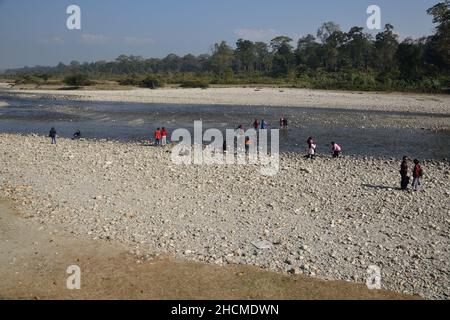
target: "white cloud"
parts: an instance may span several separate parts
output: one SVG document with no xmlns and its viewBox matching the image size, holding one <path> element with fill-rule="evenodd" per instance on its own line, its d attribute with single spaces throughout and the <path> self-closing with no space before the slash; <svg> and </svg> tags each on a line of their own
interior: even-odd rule
<svg viewBox="0 0 450 320">
<path fill-rule="evenodd" d="M 149 38 L 137 37 L 133 36 L 117 37 L 116 38 L 108 36 L 93 34 L 82 34 L 80 40 L 83 44 L 103 44 L 112 43 L 116 44 L 137 45 L 142 45 L 151 44 L 155 42 Z"/>
<path fill-rule="evenodd" d="M 259 41 L 264 41 L 271 40 L 277 36 L 279 35 L 277 31 L 273 29 L 248 29 L 242 28 L 244 29 L 236 29 L 234 32 L 235 35 L 246 40 Z"/>
<path fill-rule="evenodd" d="M 148 38 L 137 37 L 131 36 L 126 36 L 128 37 L 124 37 L 123 40 L 126 44 L 133 45 L 142 45 L 151 44 L 155 42 L 152 39 Z"/>
<path fill-rule="evenodd" d="M 112 39 L 111 37 L 103 36 L 104 35 L 86 34 L 82 34 L 81 37 L 81 41 L 82 43 L 91 44 L 104 44 L 111 41 Z"/>
<path fill-rule="evenodd" d="M 60 37 L 54 36 L 56 37 L 52 37 L 47 39 L 40 40 L 41 43 L 46 44 L 63 44 L 64 42 L 64 40 Z"/>
</svg>

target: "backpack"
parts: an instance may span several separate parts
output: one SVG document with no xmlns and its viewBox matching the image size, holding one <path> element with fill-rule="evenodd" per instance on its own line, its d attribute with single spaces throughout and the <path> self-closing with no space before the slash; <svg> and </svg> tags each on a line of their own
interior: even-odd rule
<svg viewBox="0 0 450 320">
<path fill-rule="evenodd" d="M 421 168 L 419 172 L 419 177 L 423 177 L 424 175 L 424 170 Z"/>
</svg>

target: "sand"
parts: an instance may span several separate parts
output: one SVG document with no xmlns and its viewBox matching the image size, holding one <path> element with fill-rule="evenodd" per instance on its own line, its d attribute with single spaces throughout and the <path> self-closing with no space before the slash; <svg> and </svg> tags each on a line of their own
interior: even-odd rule
<svg viewBox="0 0 450 320">
<path fill-rule="evenodd" d="M 417 299 L 417 296 L 408 296 L 380 290 L 369 290 L 366 286 L 342 282 L 326 282 L 300 275 L 288 276 L 266 271 L 250 266 L 237 266 L 220 267 L 202 263 L 194 263 L 163 256 L 140 257 L 130 254 L 127 248 L 117 243 L 89 240 L 59 231 L 59 227 L 48 224 L 44 226 L 19 217 L 17 213 L 10 209 L 8 203 L 0 201 L 0 232 L 2 240 L 0 246 L 0 299 L 135 299 L 168 300 L 227 299 L 235 300 L 258 299 L 269 300 L 318 299 Z M 68 275 L 66 271 L 69 266 L 75 264 L 81 268 L 81 290 L 68 290 L 66 284 Z"/>
<path fill-rule="evenodd" d="M 369 110 L 440 114 L 450 115 L 450 95 L 436 95 L 389 93 L 346 92 L 297 89 L 256 88 L 250 87 L 246 88 L 221 88 L 199 89 L 181 89 L 167 88 L 155 90 L 144 89 L 122 90 L 99 90 L 95 91 L 83 90 L 79 91 L 49 90 L 9 90 L 8 92 L 30 95 L 49 95 L 56 99 L 72 99 L 84 101 L 105 101 L 174 104 L 229 105 L 279 106 L 290 107 L 338 108 L 349 110 Z"/>
<path fill-rule="evenodd" d="M 112 244 L 119 243 L 137 256 L 147 258 L 157 254 L 218 266 L 250 265 L 284 274 L 304 275 L 322 280 L 337 280 L 365 284 L 368 268 L 373 265 L 381 268 L 383 289 L 406 294 L 416 294 L 429 299 L 450 299 L 450 207 L 450 164 L 446 162 L 428 162 L 424 164 L 426 174 L 422 184 L 422 191 L 417 193 L 399 191 L 399 160 L 347 157 L 336 160 L 326 157 L 310 162 L 295 154 L 283 154 L 281 160 L 281 171 L 274 177 L 262 176 L 256 166 L 177 166 L 170 161 L 170 147 L 162 149 L 136 143 L 59 140 L 58 146 L 52 146 L 46 137 L 0 134 L 0 196 L 8 198 L 27 221 L 39 224 L 45 230 L 54 225 L 60 230 L 91 241 L 105 241 Z M 255 241 L 266 241 L 270 248 L 262 251 L 254 246 Z"/>
</svg>

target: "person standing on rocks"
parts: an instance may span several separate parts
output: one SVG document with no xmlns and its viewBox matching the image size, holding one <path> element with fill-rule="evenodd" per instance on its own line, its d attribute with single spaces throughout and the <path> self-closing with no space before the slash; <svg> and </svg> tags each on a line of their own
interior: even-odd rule
<svg viewBox="0 0 450 320">
<path fill-rule="evenodd" d="M 402 161 L 400 170 L 401 180 L 401 190 L 407 190 L 409 185 L 410 179 L 408 176 L 409 169 L 408 162 L 408 158 L 405 156 Z"/>
<path fill-rule="evenodd" d="M 57 138 L 57 132 L 55 128 L 53 127 L 52 127 L 49 133 L 49 138 L 50 136 L 52 145 L 55 144 L 57 144 L 56 140 Z"/>
<path fill-rule="evenodd" d="M 312 160 L 314 159 L 316 155 L 316 151 L 317 145 L 315 143 L 314 139 L 311 137 L 309 137 L 307 141 L 308 147 L 308 154 L 307 158 L 311 159 Z"/>
<path fill-rule="evenodd" d="M 331 142 L 333 155 L 333 158 L 339 158 L 342 152 L 342 150 L 341 146 L 334 142 Z"/>
<path fill-rule="evenodd" d="M 166 128 L 164 127 L 163 127 L 161 132 L 162 138 L 162 146 L 166 146 L 167 144 L 167 140 L 168 132 Z"/>
<path fill-rule="evenodd" d="M 157 128 L 157 129 L 154 134 L 155 141 L 155 145 L 158 146 L 162 145 L 161 144 L 162 133 L 160 128 Z"/>
<path fill-rule="evenodd" d="M 415 159 L 414 162 L 415 165 L 413 171 L 413 189 L 414 191 L 418 191 L 420 186 L 421 185 L 420 180 L 423 176 L 423 170 L 422 168 L 419 160 Z"/>
</svg>

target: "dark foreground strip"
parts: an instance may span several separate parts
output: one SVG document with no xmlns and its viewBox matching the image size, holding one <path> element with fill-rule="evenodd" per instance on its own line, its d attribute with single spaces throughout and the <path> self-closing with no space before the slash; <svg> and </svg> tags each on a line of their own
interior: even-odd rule
<svg viewBox="0 0 450 320">
<path fill-rule="evenodd" d="M 324 317 L 332 319 L 339 317 L 346 319 L 363 319 L 372 318 L 385 319 L 397 316 L 402 319 L 423 314 L 429 319 L 433 318 L 433 314 L 443 314 L 448 308 L 450 302 L 416 301 L 377 301 L 371 302 L 365 301 L 359 302 L 347 301 L 343 302 L 337 301 L 211 301 L 103 301 L 10 301 L 2 300 L 0 304 L 0 309 L 4 315 L 14 315 L 15 319 L 19 316 L 31 315 L 33 319 L 89 319 L 93 316 L 99 319 L 117 318 L 126 319 L 320 319 Z"/>
</svg>

